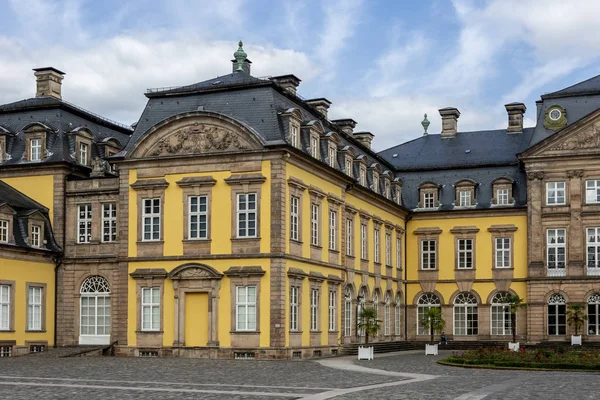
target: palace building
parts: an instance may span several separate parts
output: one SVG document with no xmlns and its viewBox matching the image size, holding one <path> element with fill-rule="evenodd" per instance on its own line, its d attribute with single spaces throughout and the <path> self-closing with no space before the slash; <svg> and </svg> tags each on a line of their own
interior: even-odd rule
<svg viewBox="0 0 600 400">
<path fill-rule="evenodd" d="M 464 341 L 507 340 L 512 336 L 506 302 L 513 293 L 525 299 L 528 307 L 518 312 L 517 334 L 521 342 L 565 341 L 571 331 L 566 324 L 566 305 L 573 303 L 588 304 L 587 340 L 596 340 L 600 334 L 600 123 L 600 76 L 542 97 L 537 103 L 535 128 L 523 127 L 524 103 L 507 103 L 507 129 L 460 132 L 458 108 L 441 108 L 442 132 L 429 134 L 427 115 L 418 138 L 377 153 L 370 148 L 375 135 L 357 130 L 352 118 L 329 120 L 327 98 L 304 99 L 296 93 L 301 80 L 293 74 L 259 79 L 251 75 L 251 64 L 240 42 L 230 74 L 182 87 L 147 90 L 147 105 L 137 123 L 129 128 L 62 100 L 61 89 L 64 73 L 54 68 L 36 68 L 36 97 L 0 106 L 0 356 L 14 355 L 43 350 L 47 346 L 84 345 L 113 345 L 119 355 L 278 359 L 336 355 L 342 346 L 364 340 L 356 319 L 363 307 L 376 307 L 382 327 L 374 341 L 428 341 L 418 322 L 428 307 L 441 307 L 450 338 Z"/>
</svg>

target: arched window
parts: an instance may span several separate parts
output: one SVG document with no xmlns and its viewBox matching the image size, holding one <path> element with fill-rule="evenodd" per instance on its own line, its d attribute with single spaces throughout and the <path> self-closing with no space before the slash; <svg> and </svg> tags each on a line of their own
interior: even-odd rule
<svg viewBox="0 0 600 400">
<path fill-rule="evenodd" d="M 390 298 L 389 293 L 386 293 L 385 297 L 384 312 L 384 335 L 389 337 L 390 333 Z"/>
<path fill-rule="evenodd" d="M 80 292 L 80 331 L 79 344 L 110 344 L 111 319 L 110 286 L 107 280 L 100 276 L 91 276 L 85 280 L 82 284 Z"/>
<path fill-rule="evenodd" d="M 364 287 L 361 287 L 360 291 L 359 289 L 359 294 L 357 298 L 357 315 L 356 317 L 357 321 L 357 326 L 359 317 L 361 314 L 362 310 L 364 310 L 365 306 L 366 299 L 365 298 L 365 291 Z M 360 336 L 364 336 L 365 334 L 364 329 L 359 329 L 358 331 L 358 335 Z"/>
<path fill-rule="evenodd" d="M 478 309 L 476 297 L 470 293 L 459 293 L 454 301 L 454 335 L 478 335 Z"/>
<path fill-rule="evenodd" d="M 439 297 L 433 293 L 425 293 L 418 299 L 417 304 L 417 335 L 427 335 L 430 333 L 423 329 L 421 322 L 424 318 L 425 312 L 428 309 L 432 307 L 441 307 L 441 303 Z"/>
<path fill-rule="evenodd" d="M 373 295 L 373 299 L 372 306 L 375 311 L 375 318 L 378 319 L 379 312 L 378 307 L 379 309 L 379 292 L 376 290 Z"/>
<path fill-rule="evenodd" d="M 398 293 L 395 298 L 395 335 L 397 336 L 401 335 L 401 301 L 400 296 Z"/>
<path fill-rule="evenodd" d="M 351 331 L 352 309 L 352 292 L 350 287 L 346 287 L 344 297 L 344 302 L 345 300 L 344 307 L 344 336 L 348 337 L 351 336 Z"/>
<path fill-rule="evenodd" d="M 566 335 L 566 303 L 565 299 L 562 295 L 558 294 L 553 294 L 548 301 L 548 335 Z"/>
<path fill-rule="evenodd" d="M 600 293 L 595 293 L 588 297 L 588 335 L 600 335 Z"/>
<path fill-rule="evenodd" d="M 511 295 L 507 292 L 497 292 L 494 296 L 491 302 L 491 335 L 511 335 L 511 324 L 510 301 Z"/>
</svg>

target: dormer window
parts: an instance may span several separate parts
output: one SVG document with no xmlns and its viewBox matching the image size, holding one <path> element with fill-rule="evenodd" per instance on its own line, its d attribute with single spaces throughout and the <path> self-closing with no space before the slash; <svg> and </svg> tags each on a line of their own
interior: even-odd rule
<svg viewBox="0 0 600 400">
<path fill-rule="evenodd" d="M 4 219 L 0 219 L 0 243 L 8 243 L 9 233 L 9 221 Z"/>
<path fill-rule="evenodd" d="M 362 165 L 360 165 L 359 170 L 359 181 L 360 185 L 365 186 L 366 186 L 366 167 Z"/>
<path fill-rule="evenodd" d="M 39 137 L 35 139 L 31 139 L 30 142 L 30 161 L 41 161 L 42 153 L 42 141 Z"/>
<path fill-rule="evenodd" d="M 373 171 L 373 190 L 378 193 L 379 193 L 379 175 L 377 172 Z"/>
<path fill-rule="evenodd" d="M 334 145 L 330 145 L 328 149 L 328 162 L 330 167 L 335 168 L 337 163 L 336 162 L 337 149 L 336 148 Z"/>
<path fill-rule="evenodd" d="M 318 159 L 319 157 L 319 139 L 317 135 L 311 134 L 310 139 L 310 152 L 311 156 Z"/>
<path fill-rule="evenodd" d="M 353 162 L 351 157 L 347 156 L 345 158 L 345 172 L 348 176 L 353 177 Z"/>
<path fill-rule="evenodd" d="M 470 207 L 475 205 L 475 189 L 476 183 L 471 180 L 466 179 L 458 182 L 455 184 L 456 189 L 455 206 L 460 207 Z"/>
<path fill-rule="evenodd" d="M 513 180 L 509 178 L 502 177 L 497 179 L 492 182 L 493 190 L 493 197 L 491 202 L 493 206 L 509 206 L 514 204 L 513 194 L 512 192 Z"/>
<path fill-rule="evenodd" d="M 294 147 L 298 148 L 299 146 L 299 129 L 297 125 L 293 124 L 291 124 L 290 129 L 290 144 Z"/>
<path fill-rule="evenodd" d="M 41 247 L 41 245 L 42 229 L 40 225 L 32 224 L 31 227 L 30 238 L 30 242 L 31 246 L 36 247 Z"/>
<path fill-rule="evenodd" d="M 89 155 L 89 145 L 85 143 L 81 142 L 79 144 L 79 162 L 84 165 L 88 165 Z"/>
<path fill-rule="evenodd" d="M 419 208 L 428 209 L 435 209 L 439 207 L 439 186 L 431 182 L 427 182 L 422 184 L 419 189 L 420 191 L 420 199 Z"/>
<path fill-rule="evenodd" d="M 470 206 L 471 206 L 471 191 L 464 190 L 460 190 L 462 191 L 459 191 L 459 206 L 463 207 Z"/>
<path fill-rule="evenodd" d="M 435 206 L 435 197 L 434 193 L 424 193 L 423 196 L 423 202 L 424 208 L 434 208 Z"/>
</svg>

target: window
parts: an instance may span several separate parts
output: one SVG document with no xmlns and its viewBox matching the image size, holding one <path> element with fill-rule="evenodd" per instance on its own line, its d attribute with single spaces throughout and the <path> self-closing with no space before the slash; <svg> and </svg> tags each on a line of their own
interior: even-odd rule
<svg viewBox="0 0 600 400">
<path fill-rule="evenodd" d="M 328 318 L 329 324 L 329 331 L 332 332 L 336 331 L 336 297 L 336 291 L 329 291 L 329 304 L 328 311 L 329 311 L 328 315 L 329 319 Z"/>
<path fill-rule="evenodd" d="M 318 331 L 318 318 L 319 296 L 319 291 L 316 289 L 311 289 L 311 293 L 310 314 L 310 331 Z"/>
<path fill-rule="evenodd" d="M 511 238 L 495 238 L 495 268 L 511 268 Z"/>
<path fill-rule="evenodd" d="M 422 322 L 425 318 L 425 313 L 427 309 L 434 307 L 441 307 L 441 303 L 439 297 L 432 293 L 425 293 L 418 299 L 417 304 L 417 335 L 428 335 L 431 333 L 422 328 Z"/>
<path fill-rule="evenodd" d="M 375 319 L 378 319 L 379 315 L 379 296 L 377 291 L 376 291 L 373 296 L 373 302 L 372 306 L 375 312 Z"/>
<path fill-rule="evenodd" d="M 391 238 L 391 233 L 386 233 L 385 242 L 386 260 L 386 264 L 387 266 L 391 266 L 392 262 Z"/>
<path fill-rule="evenodd" d="M 9 235 L 9 224 L 8 220 L 0 220 L 0 242 L 5 243 L 9 242 L 8 241 Z"/>
<path fill-rule="evenodd" d="M 565 204 L 565 182 L 547 182 L 546 185 L 546 205 L 561 205 Z"/>
<path fill-rule="evenodd" d="M 511 335 L 511 322 L 510 301 L 511 295 L 507 292 L 499 292 L 493 296 L 491 303 L 491 335 Z"/>
<path fill-rule="evenodd" d="M 398 294 L 395 299 L 395 335 L 397 336 L 401 335 L 401 304 L 400 295 Z"/>
<path fill-rule="evenodd" d="M 335 147 L 331 146 L 330 146 L 328 150 L 329 150 L 328 160 L 329 164 L 330 167 L 335 168 L 336 166 L 336 158 L 337 150 Z"/>
<path fill-rule="evenodd" d="M 102 242 L 112 242 L 116 241 L 117 232 L 116 213 L 116 203 L 106 203 L 102 205 L 102 227 L 103 231 L 102 236 Z"/>
<path fill-rule="evenodd" d="M 189 196 L 189 239 L 208 239 L 208 196 Z"/>
<path fill-rule="evenodd" d="M 566 335 L 566 302 L 563 296 L 559 294 L 553 294 L 548 301 L 548 335 Z"/>
<path fill-rule="evenodd" d="M 376 263 L 380 263 L 380 229 L 375 228 L 377 229 L 374 229 L 374 262 Z"/>
<path fill-rule="evenodd" d="M 458 269 L 473 269 L 473 239 L 458 239 Z"/>
<path fill-rule="evenodd" d="M 599 203 L 600 201 L 600 181 L 598 180 L 588 180 L 590 181 L 586 181 L 586 203 Z"/>
<path fill-rule="evenodd" d="M 421 240 L 421 261 L 422 269 L 426 270 L 427 269 L 436 269 L 436 240 Z"/>
<path fill-rule="evenodd" d="M 89 152 L 88 151 L 89 147 L 88 144 L 84 143 L 79 143 L 79 159 L 80 163 L 84 165 L 88 165 L 88 156 Z"/>
<path fill-rule="evenodd" d="M 346 255 L 351 256 L 353 256 L 353 220 L 351 219 L 347 219 L 346 222 Z"/>
<path fill-rule="evenodd" d="M 142 237 L 144 241 L 160 240 L 160 218 L 161 202 L 160 198 L 151 198 L 147 199 L 143 199 L 143 208 L 142 212 L 143 228 L 143 233 Z"/>
<path fill-rule="evenodd" d="M 290 141 L 291 145 L 297 148 L 298 146 L 299 148 L 298 132 L 298 128 L 297 126 L 292 124 L 291 126 L 290 133 Z"/>
<path fill-rule="evenodd" d="M 11 357 L 12 355 L 12 346 L 10 345 L 2 345 L 4 346 L 0 346 L 0 357 Z"/>
<path fill-rule="evenodd" d="M 142 331 L 156 331 L 160 330 L 160 287 L 153 287 L 151 288 L 142 288 L 142 313 L 141 317 L 142 321 Z"/>
<path fill-rule="evenodd" d="M 89 203 L 84 205 L 78 205 L 78 243 L 88 243 L 91 241 L 92 233 L 92 207 Z"/>
<path fill-rule="evenodd" d="M 290 238 L 293 240 L 299 240 L 299 198 L 291 195 L 290 202 Z"/>
<path fill-rule="evenodd" d="M 335 211 L 331 211 L 330 209 L 329 214 L 329 249 L 332 250 L 336 250 L 337 238 L 337 212 Z"/>
<path fill-rule="evenodd" d="M 365 186 L 366 186 L 366 169 L 361 165 L 359 168 L 359 181 L 360 185 Z"/>
<path fill-rule="evenodd" d="M 434 203 L 435 205 L 435 194 L 433 193 L 424 193 L 423 196 L 424 200 L 423 205 L 424 203 L 424 208 L 435 208 Z"/>
<path fill-rule="evenodd" d="M 110 286 L 107 280 L 100 276 L 92 276 L 83 281 L 80 291 L 80 331 L 79 344 L 97 344 L 99 340 L 108 341 L 111 330 L 111 309 Z M 94 338 L 89 336 L 97 336 Z"/>
<path fill-rule="evenodd" d="M 587 252 L 587 263 L 588 275 L 596 273 L 600 267 L 600 228 L 587 228 L 586 244 Z M 596 271 L 588 271 L 591 269 Z"/>
<path fill-rule="evenodd" d="M 507 189 L 498 189 L 496 192 L 497 205 L 508 205 L 509 203 L 509 190 Z"/>
<path fill-rule="evenodd" d="M 37 138 L 39 139 L 31 139 L 30 142 L 30 161 L 40 161 L 41 159 L 42 147 L 42 139 Z"/>
<path fill-rule="evenodd" d="M 353 163 L 351 158 L 346 158 L 345 163 L 345 171 L 348 176 L 353 177 L 353 167 L 352 169 Z"/>
<path fill-rule="evenodd" d="M 373 191 L 376 191 L 374 192 L 379 193 L 379 175 L 377 172 L 373 172 Z"/>
<path fill-rule="evenodd" d="M 299 305 L 299 287 L 295 286 L 291 286 L 290 289 L 290 331 L 298 331 L 298 327 Z"/>
<path fill-rule="evenodd" d="M 256 286 L 236 286 L 236 331 L 256 331 Z"/>
<path fill-rule="evenodd" d="M 566 244 L 565 229 L 547 229 L 547 265 L 549 272 L 559 274 L 563 273 L 565 269 L 566 249 Z"/>
<path fill-rule="evenodd" d="M 344 336 L 348 337 L 351 336 L 351 329 L 352 313 L 351 290 L 347 287 L 345 291 L 344 298 L 345 301 L 344 306 Z"/>
<path fill-rule="evenodd" d="M 238 237 L 256 237 L 257 233 L 256 227 L 257 221 L 257 206 L 256 201 L 257 197 L 257 193 L 250 193 L 246 194 L 237 194 L 237 217 Z"/>
<path fill-rule="evenodd" d="M 27 326 L 27 330 L 42 330 L 42 287 L 29 287 L 28 292 L 28 303 Z"/>
<path fill-rule="evenodd" d="M 454 335 L 478 335 L 478 314 L 477 299 L 470 293 L 459 293 L 455 299 L 454 304 Z"/>
<path fill-rule="evenodd" d="M 367 225 L 363 224 L 361 224 L 361 259 L 367 259 Z"/>
<path fill-rule="evenodd" d="M 471 191 L 468 191 L 463 190 L 459 191 L 459 206 L 463 207 L 470 206 L 471 206 Z"/>
<path fill-rule="evenodd" d="M 365 290 L 363 286 L 359 291 L 359 293 L 357 297 L 357 316 L 356 314 L 357 321 L 357 325 L 360 321 L 360 317 L 365 307 L 365 301 L 366 296 L 365 295 Z M 358 336 L 364 336 L 365 332 L 364 328 L 358 328 L 358 333 L 357 331 Z"/>
<path fill-rule="evenodd" d="M 310 154 L 315 158 L 319 158 L 319 141 L 318 137 L 315 136 L 311 136 L 310 147 Z"/>
<path fill-rule="evenodd" d="M 396 240 L 396 265 L 397 269 L 401 269 L 402 268 L 402 264 L 401 249 L 402 249 L 401 244 L 401 240 L 402 239 L 398 238 Z"/>
<path fill-rule="evenodd" d="M 587 312 L 588 322 L 588 331 L 587 331 L 589 335 L 600 335 L 600 293 L 595 293 L 588 297 L 588 308 Z"/>
<path fill-rule="evenodd" d="M 390 301 L 389 294 L 386 294 L 385 298 L 384 311 L 384 333 L 385 337 L 390 335 Z"/>
<path fill-rule="evenodd" d="M 387 199 L 391 199 L 391 192 L 390 183 L 388 178 L 386 178 L 384 182 L 384 192 L 385 196 Z"/>
<path fill-rule="evenodd" d="M 320 245 L 319 244 L 319 205 L 315 204 L 311 204 L 311 245 L 316 246 Z"/>
<path fill-rule="evenodd" d="M 0 330 L 10 330 L 10 294 L 11 286 L 7 285 L 0 285 Z"/>
<path fill-rule="evenodd" d="M 31 228 L 31 245 L 34 247 L 41 247 L 41 226 L 37 225 L 32 225 Z"/>
</svg>

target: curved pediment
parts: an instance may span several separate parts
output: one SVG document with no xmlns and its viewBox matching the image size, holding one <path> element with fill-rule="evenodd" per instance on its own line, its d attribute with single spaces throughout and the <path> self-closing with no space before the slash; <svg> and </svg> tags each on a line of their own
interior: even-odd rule
<svg viewBox="0 0 600 400">
<path fill-rule="evenodd" d="M 169 118 L 154 126 L 145 133 L 143 139 L 139 142 L 131 153 L 129 158 L 161 157 L 166 156 L 189 155 L 199 155 L 220 152 L 261 149 L 262 145 L 259 135 L 250 128 L 236 120 L 221 114 L 202 111 L 180 114 Z"/>
<path fill-rule="evenodd" d="M 169 278 L 174 280 L 185 279 L 221 279 L 223 275 L 210 266 L 204 264 L 194 263 L 187 263 L 189 264 L 184 264 L 172 270 L 168 275 Z"/>
</svg>

